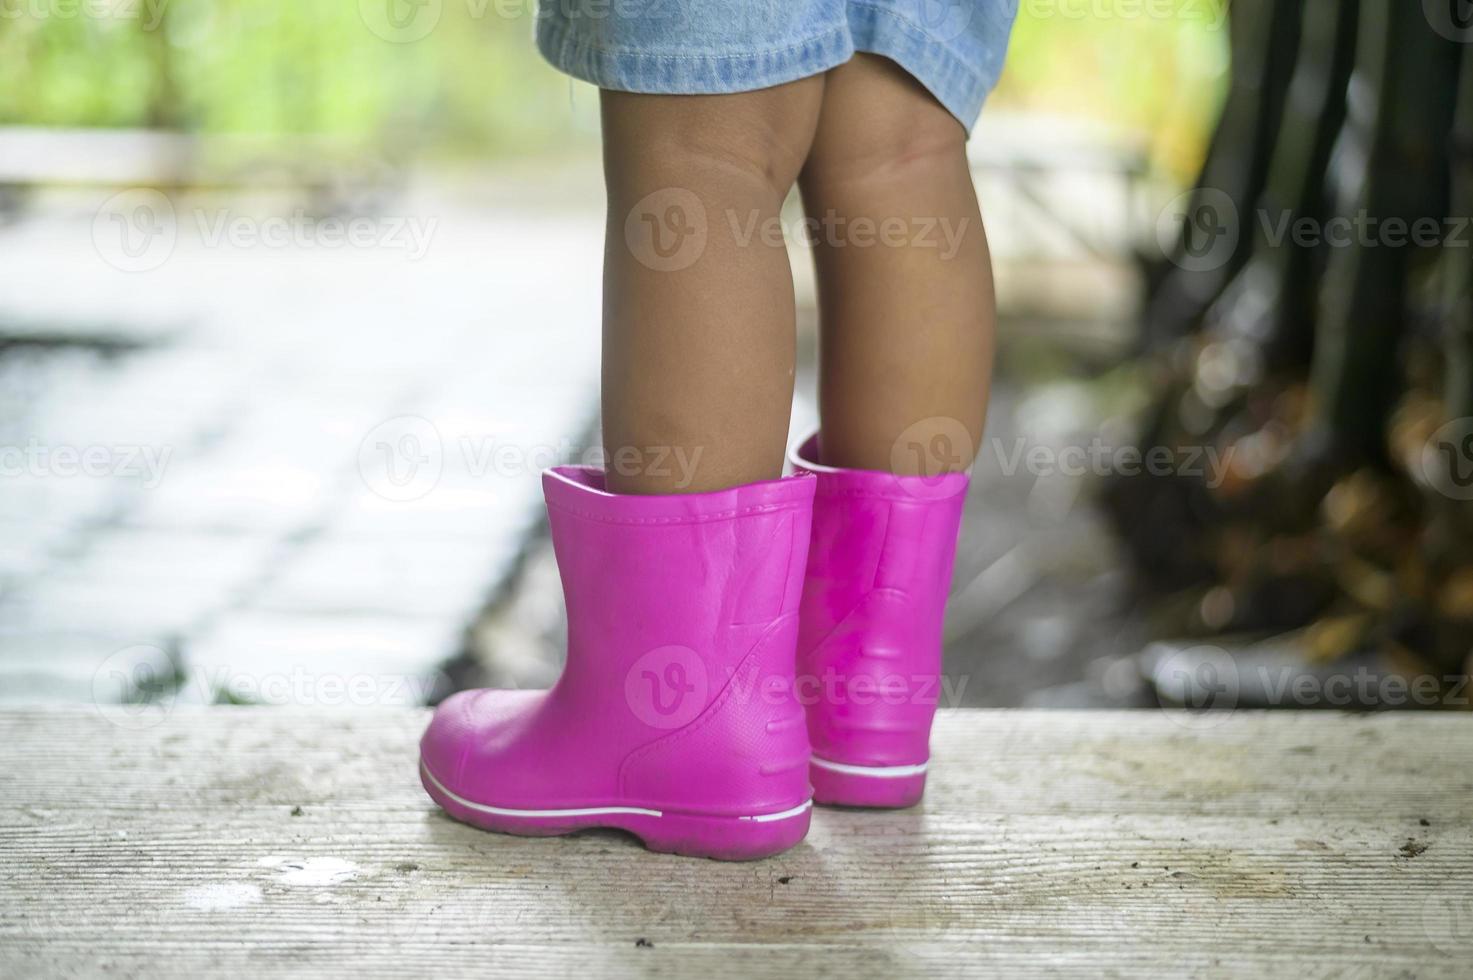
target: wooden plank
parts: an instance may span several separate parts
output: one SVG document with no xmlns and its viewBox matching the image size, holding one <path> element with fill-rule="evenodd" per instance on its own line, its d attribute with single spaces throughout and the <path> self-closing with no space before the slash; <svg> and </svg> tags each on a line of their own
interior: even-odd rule
<svg viewBox="0 0 1473 980">
<path fill-rule="evenodd" d="M 415 742 L 427 716 L 417 711 L 310 712 L 294 709 L 176 709 L 154 727 L 129 731 L 89 709 L 0 711 L 0 976 L 74 971 L 161 975 L 274 971 L 297 975 L 564 976 L 581 970 L 595 975 L 924 976 L 1466 976 L 1473 949 L 1473 729 L 1464 717 L 1432 715 L 1239 714 L 1199 717 L 1168 713 L 950 712 L 939 719 L 932 781 L 925 804 L 907 812 L 816 811 L 810 838 L 789 854 L 754 864 L 728 864 L 651 854 L 614 832 L 544 840 L 493 836 L 449 821 L 424 797 L 415 777 Z"/>
</svg>

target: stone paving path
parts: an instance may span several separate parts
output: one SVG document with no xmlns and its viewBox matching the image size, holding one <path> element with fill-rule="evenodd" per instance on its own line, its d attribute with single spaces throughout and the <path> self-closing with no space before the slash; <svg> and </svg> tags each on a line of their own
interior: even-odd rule
<svg viewBox="0 0 1473 980">
<path fill-rule="evenodd" d="M 356 245 L 286 228 L 235 202 L 177 198 L 114 201 L 98 212 L 99 197 L 51 204 L 0 234 L 0 700 L 112 698 L 153 682 L 183 684 L 180 700 L 414 703 L 422 698 L 541 511 L 536 471 L 551 462 L 587 424 L 595 390 L 601 223 L 595 212 L 470 211 L 432 200 L 367 223 Z M 148 218 L 127 251 L 110 217 Z M 401 233 L 411 221 L 425 234 L 417 244 Z"/>
</svg>

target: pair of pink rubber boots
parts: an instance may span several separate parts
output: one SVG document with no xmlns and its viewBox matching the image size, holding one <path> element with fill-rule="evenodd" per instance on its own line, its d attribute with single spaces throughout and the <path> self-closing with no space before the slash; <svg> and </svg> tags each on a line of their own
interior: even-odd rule
<svg viewBox="0 0 1473 980">
<path fill-rule="evenodd" d="M 556 835 L 599 825 L 631 831 L 653 850 L 726 859 L 754 859 L 784 851 L 804 839 L 813 803 L 900 808 L 918 802 L 924 790 L 930 729 L 938 699 L 942 621 L 968 476 L 910 477 L 821 466 L 815 437 L 794 453 L 795 476 L 696 495 L 628 496 L 605 493 L 601 470 L 559 466 L 543 476 L 552 537 L 566 599 L 569 650 L 563 674 L 549 691 L 472 690 L 456 694 L 439 706 L 421 742 L 420 778 L 431 797 L 453 817 L 485 829 L 523 835 Z"/>
</svg>

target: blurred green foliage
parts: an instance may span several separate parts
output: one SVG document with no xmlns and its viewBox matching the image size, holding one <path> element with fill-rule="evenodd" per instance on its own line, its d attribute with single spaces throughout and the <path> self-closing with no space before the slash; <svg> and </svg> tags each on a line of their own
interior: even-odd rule
<svg viewBox="0 0 1473 980">
<path fill-rule="evenodd" d="M 435 26 L 422 37 L 402 42 L 382 37 L 385 7 L 403 0 L 0 0 L 0 124 L 79 126 L 169 126 L 193 131 L 263 134 L 319 133 L 395 145 L 414 139 L 428 151 L 463 150 L 494 154 L 546 151 L 577 135 L 567 113 L 571 84 L 540 61 L 532 42 L 533 0 L 431 0 Z"/>
<path fill-rule="evenodd" d="M 993 106 L 1087 117 L 1142 134 L 1148 139 L 1153 165 L 1186 184 L 1197 175 L 1229 81 L 1227 0 L 1021 0 L 1004 76 L 992 100 Z"/>
<path fill-rule="evenodd" d="M 496 155 L 548 152 L 588 141 L 586 114 L 567 111 L 575 86 L 540 60 L 533 45 L 534 0 L 0 0 L 0 124 L 79 126 L 165 126 L 203 132 L 329 134 L 402 150 L 408 146 L 427 152 Z M 995 105 L 1085 115 L 1151 133 L 1157 163 L 1180 173 L 1200 159 L 1224 82 L 1226 39 L 1219 0 L 1023 0 L 1006 71 Z M 433 28 L 395 33 L 386 17 L 433 17 Z M 592 99 L 580 84 L 577 99 Z"/>
</svg>

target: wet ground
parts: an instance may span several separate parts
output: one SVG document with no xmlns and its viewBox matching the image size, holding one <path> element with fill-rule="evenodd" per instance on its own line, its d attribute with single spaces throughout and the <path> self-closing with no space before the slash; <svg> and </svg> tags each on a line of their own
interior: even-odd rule
<svg viewBox="0 0 1473 980">
<path fill-rule="evenodd" d="M 79 701 L 137 694 L 148 685 L 182 685 L 181 700 L 414 704 L 436 688 L 439 664 L 462 648 L 466 626 L 507 571 L 541 510 L 536 473 L 583 424 L 595 384 L 598 281 L 564 275 L 569 266 L 596 268 L 602 224 L 591 216 L 416 202 L 409 216 L 434 225 L 423 255 L 410 254 L 387 235 L 396 215 L 381 216 L 380 237 L 359 245 L 316 240 L 210 239 L 217 217 L 269 229 L 248 202 L 177 198 L 130 250 L 121 249 L 95 198 L 57 200 L 0 230 L 0 447 L 0 699 Z"/>
</svg>

